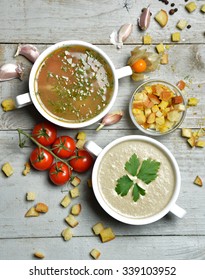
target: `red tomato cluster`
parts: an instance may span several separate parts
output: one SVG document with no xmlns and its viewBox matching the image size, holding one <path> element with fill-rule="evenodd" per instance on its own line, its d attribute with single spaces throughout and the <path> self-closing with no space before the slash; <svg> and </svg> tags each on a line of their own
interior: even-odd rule
<svg viewBox="0 0 205 280">
<path fill-rule="evenodd" d="M 43 148 L 39 147 L 35 148 L 32 152 L 30 156 L 30 161 L 33 167 L 38 170 L 42 171 L 49 170 L 49 177 L 52 182 L 56 185 L 62 185 L 69 181 L 73 170 L 74 171 L 79 173 L 86 172 L 93 164 L 93 159 L 91 155 L 85 150 L 77 150 L 75 140 L 69 136 L 61 136 L 57 137 L 57 130 L 55 126 L 47 122 L 43 122 L 36 125 L 35 126 L 32 132 L 32 136 L 35 140 L 46 148 L 50 146 L 49 150 L 53 152 L 59 159 L 58 161 L 54 162 L 54 156 L 50 152 Z M 62 161 L 60 159 L 68 161 L 69 166 Z"/>
</svg>

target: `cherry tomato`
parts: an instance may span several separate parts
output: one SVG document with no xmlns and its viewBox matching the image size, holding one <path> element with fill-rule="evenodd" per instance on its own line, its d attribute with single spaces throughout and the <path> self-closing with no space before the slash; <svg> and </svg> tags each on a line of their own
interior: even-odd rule
<svg viewBox="0 0 205 280">
<path fill-rule="evenodd" d="M 59 136 L 55 141 L 52 146 L 52 150 L 58 157 L 63 158 L 69 158 L 74 152 L 76 148 L 76 145 L 74 139 L 68 136 Z"/>
<path fill-rule="evenodd" d="M 70 177 L 72 173 L 71 169 L 64 163 L 62 162 L 55 162 L 51 167 L 49 171 L 49 177 L 52 182 L 56 185 L 60 186 L 64 184 L 69 181 Z"/>
<path fill-rule="evenodd" d="M 131 66 L 134 72 L 139 73 L 141 73 L 145 71 L 147 67 L 147 65 L 144 59 L 140 59 L 138 60 Z"/>
<path fill-rule="evenodd" d="M 43 123 L 36 124 L 33 129 L 32 133 L 32 137 L 38 141 L 38 142 L 44 146 L 49 146 L 53 144 L 56 139 L 57 135 L 57 130 L 55 126 L 48 122 L 41 122 Z"/>
<path fill-rule="evenodd" d="M 69 162 L 69 163 L 73 169 L 73 170 L 77 172 L 82 173 L 88 170 L 93 164 L 93 159 L 91 155 L 85 150 L 79 150 L 72 156 L 76 156 L 76 158 L 71 159 Z"/>
<path fill-rule="evenodd" d="M 36 169 L 42 171 L 46 170 L 50 168 L 53 162 L 53 157 L 49 152 L 42 148 L 36 147 L 32 152 L 30 156 L 30 161 L 32 166 Z"/>
</svg>

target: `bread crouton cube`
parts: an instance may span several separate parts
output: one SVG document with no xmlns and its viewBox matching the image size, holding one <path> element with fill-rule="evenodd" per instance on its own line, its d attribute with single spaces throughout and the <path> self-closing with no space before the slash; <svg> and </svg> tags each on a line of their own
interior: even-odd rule
<svg viewBox="0 0 205 280">
<path fill-rule="evenodd" d="M 157 52 L 159 53 L 163 53 L 165 50 L 165 48 L 163 44 L 161 43 L 157 45 L 156 48 Z"/>
<path fill-rule="evenodd" d="M 187 25 L 187 21 L 183 19 L 180 19 L 177 24 L 176 27 L 181 30 L 183 30 Z"/>
<path fill-rule="evenodd" d="M 200 11 L 203 13 L 205 13 L 205 4 L 201 6 Z"/>
<path fill-rule="evenodd" d="M 34 192 L 28 192 L 26 195 L 26 200 L 29 201 L 34 201 L 36 197 L 36 196 Z"/>
<path fill-rule="evenodd" d="M 71 230 L 68 226 L 68 228 L 64 229 L 61 234 L 65 241 L 67 241 L 71 239 L 73 235 Z"/>
<path fill-rule="evenodd" d="M 186 10 L 190 13 L 191 13 L 196 10 L 197 6 L 195 2 L 189 2 L 189 3 L 185 5 Z"/>
<path fill-rule="evenodd" d="M 12 166 L 11 167 L 10 163 L 6 162 L 4 165 L 3 163 L 2 170 L 7 177 L 11 177 L 9 176 L 13 175 L 14 172 Z"/>
<path fill-rule="evenodd" d="M 192 97 L 188 99 L 188 106 L 196 106 L 198 104 L 199 100 L 197 98 L 193 97 Z"/>
<path fill-rule="evenodd" d="M 160 60 L 160 64 L 165 65 L 169 63 L 169 58 L 168 53 L 163 53 L 163 54 Z"/>
<path fill-rule="evenodd" d="M 66 194 L 60 203 L 62 207 L 63 205 L 64 208 L 68 207 L 71 202 L 71 199 L 69 195 L 67 193 L 67 196 Z"/>
<path fill-rule="evenodd" d="M 29 172 L 30 174 L 31 166 L 29 162 L 28 163 L 27 161 L 24 165 L 25 168 L 24 169 L 22 173 L 25 177 Z"/>
<path fill-rule="evenodd" d="M 190 146 L 193 147 L 195 146 L 196 142 L 196 140 L 194 136 L 191 136 L 187 141 Z"/>
<path fill-rule="evenodd" d="M 146 45 L 150 45 L 152 42 L 152 37 L 149 35 L 147 34 L 143 36 L 143 44 Z"/>
<path fill-rule="evenodd" d="M 70 226 L 74 228 L 75 227 L 79 224 L 78 222 L 72 214 L 69 214 L 65 219 L 65 220 L 68 224 Z"/>
<path fill-rule="evenodd" d="M 101 254 L 99 250 L 95 249 L 91 249 L 93 250 L 90 252 L 90 254 L 94 259 L 98 259 L 99 258 Z"/>
<path fill-rule="evenodd" d="M 180 32 L 176 32 L 171 34 L 171 38 L 172 42 L 178 42 L 182 39 L 181 38 Z"/>
<path fill-rule="evenodd" d="M 114 233 L 110 227 L 106 228 L 103 228 L 105 229 L 101 230 L 100 234 L 101 240 L 103 243 L 106 242 L 108 242 L 114 239 L 115 238 L 115 234 Z"/>
<path fill-rule="evenodd" d="M 35 257 L 39 259 L 41 259 L 45 258 L 45 255 L 42 253 L 38 251 L 39 252 L 35 252 L 34 254 L 34 258 Z"/>
<path fill-rule="evenodd" d="M 77 186 L 81 183 L 81 179 L 78 177 L 77 176 L 73 177 L 73 179 L 71 180 L 71 184 L 76 187 Z"/>
<path fill-rule="evenodd" d="M 15 103 L 13 99 L 6 99 L 2 101 L 1 105 L 3 109 L 5 112 L 14 110 L 15 109 L 16 109 Z"/>
<path fill-rule="evenodd" d="M 196 143 L 196 147 L 200 147 L 201 148 L 205 147 L 205 141 L 201 140 L 197 140 Z"/>
<path fill-rule="evenodd" d="M 95 235 L 99 235 L 100 233 L 104 228 L 103 224 L 99 222 L 100 223 L 95 224 L 92 228 L 93 231 Z"/>
<path fill-rule="evenodd" d="M 78 187 L 74 187 L 74 188 L 70 190 L 70 194 L 72 198 L 80 197 L 78 196 L 80 195 L 79 188 Z"/>
<path fill-rule="evenodd" d="M 85 140 L 86 138 L 86 133 L 82 131 L 80 133 L 79 131 L 76 138 L 78 139 L 76 140 Z"/>
<path fill-rule="evenodd" d="M 188 128 L 182 128 L 182 132 L 181 130 L 182 134 L 182 137 L 190 138 L 192 135 L 192 129 Z"/>
<path fill-rule="evenodd" d="M 72 206 L 71 210 L 71 214 L 75 216 L 79 215 L 81 211 L 81 204 L 76 204 Z"/>
</svg>

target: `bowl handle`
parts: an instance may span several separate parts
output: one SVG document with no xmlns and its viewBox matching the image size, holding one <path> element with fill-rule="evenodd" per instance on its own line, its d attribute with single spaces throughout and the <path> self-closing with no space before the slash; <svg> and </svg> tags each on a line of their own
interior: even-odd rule
<svg viewBox="0 0 205 280">
<path fill-rule="evenodd" d="M 84 148 L 94 155 L 97 156 L 99 155 L 102 150 L 102 148 L 98 146 L 95 142 L 88 140 L 90 141 L 86 141 L 85 145 L 84 143 Z"/>
<path fill-rule="evenodd" d="M 118 79 L 128 76 L 132 75 L 133 74 L 132 70 L 130 66 L 126 66 L 118 69 L 116 69 L 116 74 Z"/>
<path fill-rule="evenodd" d="M 180 207 L 176 204 L 174 204 L 170 210 L 170 212 L 171 212 L 175 215 L 180 218 L 183 218 L 186 213 L 186 211 L 182 208 Z"/>
<path fill-rule="evenodd" d="M 30 96 L 30 94 L 29 93 L 26 93 L 16 96 L 16 101 L 15 99 L 16 103 L 15 101 L 16 105 L 16 108 L 21 108 L 28 105 L 32 103 Z"/>
</svg>

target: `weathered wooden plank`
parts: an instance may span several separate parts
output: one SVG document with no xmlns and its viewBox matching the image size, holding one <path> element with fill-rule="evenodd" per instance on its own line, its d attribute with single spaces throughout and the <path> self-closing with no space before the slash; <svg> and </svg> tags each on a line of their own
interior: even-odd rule
<svg viewBox="0 0 205 280">
<path fill-rule="evenodd" d="M 161 28 L 158 23 L 153 18 L 159 10 L 164 9 L 169 13 L 171 1 L 168 6 L 161 2 L 146 0 L 142 2 L 133 0 L 127 1 L 123 0 L 117 1 L 112 1 L 104 0 L 99 2 L 94 0 L 66 1 L 59 0 L 53 1 L 48 0 L 46 1 L 40 0 L 32 2 L 32 6 L 29 1 L 19 1 L 21 0 L 10 1 L 2 0 L 0 11 L 0 42 L 18 43 L 19 41 L 37 43 L 52 43 L 67 39 L 82 39 L 94 43 L 103 44 L 109 44 L 109 36 L 114 29 L 118 29 L 123 23 L 130 22 L 134 24 L 133 32 L 127 42 L 130 43 L 141 43 L 144 32 L 140 32 L 137 26 L 137 20 L 141 12 L 142 8 L 146 7 L 151 4 L 150 8 L 152 13 L 151 22 L 148 32 L 152 35 L 154 44 L 162 41 L 170 43 L 171 39 L 171 33 L 178 31 L 176 25 L 179 19 L 186 18 L 192 29 L 183 29 L 181 42 L 186 43 L 205 43 L 203 24 L 204 16 L 198 9 L 204 1 L 197 1 L 198 7 L 196 11 L 190 14 L 184 8 L 185 3 L 184 0 L 177 1 L 174 8 L 178 8 L 178 12 L 171 16 L 169 14 L 169 20 L 166 28 Z M 128 4 L 126 10 L 126 3 Z"/>
<path fill-rule="evenodd" d="M 157 78 L 169 81 L 175 84 L 181 79 L 185 79 L 187 86 L 185 89 L 184 94 L 185 100 L 192 96 L 197 97 L 200 101 L 197 107 L 188 108 L 185 120 L 182 126 L 186 127 L 196 127 L 205 126 L 204 119 L 204 112 L 205 100 L 204 95 L 205 87 L 204 74 L 205 64 L 204 66 L 205 53 L 203 45 L 190 45 L 185 48 L 182 46 L 171 47 L 169 51 L 169 64 L 165 66 L 160 66 L 159 70 L 150 74 L 150 78 Z M 0 45 L 0 64 L 17 61 L 18 62 L 22 62 L 25 67 L 25 76 L 22 82 L 18 79 L 0 83 L 0 102 L 7 98 L 15 98 L 16 95 L 23 93 L 28 92 L 28 80 L 29 74 L 32 64 L 23 57 L 12 58 L 18 45 Z M 38 121 L 42 118 L 32 105 L 13 112 L 3 112 L 2 108 L 0 108 L 0 129 L 14 129 L 19 126 L 23 128 L 30 128 Z M 110 128 L 113 129 L 134 128 L 129 116 L 128 109 L 129 101 L 133 92 L 139 84 L 131 80 L 130 76 L 119 80 L 119 92 L 115 103 L 112 110 L 122 109 L 125 113 L 125 117 L 118 124 Z M 107 53 L 117 68 L 125 66 L 133 46 L 125 46 L 121 51 L 117 51 L 113 46 L 107 46 L 101 45 L 100 47 Z M 37 46 L 41 52 L 47 47 L 43 45 L 37 45 Z M 154 51 L 154 47 L 151 46 L 149 49 Z M 89 127 L 94 129 L 96 125 Z"/>
<path fill-rule="evenodd" d="M 69 241 L 65 242 L 61 237 L 53 238 L 44 238 L 0 239 L 0 260 L 14 260 L 34 259 L 33 253 L 39 251 L 45 254 L 45 260 L 91 260 L 90 252 L 93 248 L 97 248 L 101 253 L 100 260 L 174 260 L 194 260 L 205 259 L 205 236 L 149 236 L 123 237 L 117 236 L 115 239 L 107 243 L 101 243 L 98 237 L 74 237 Z"/>
<path fill-rule="evenodd" d="M 48 179 L 47 172 L 40 172 L 33 170 L 26 177 L 22 176 L 23 165 L 27 161 L 32 148 L 27 147 L 23 149 L 18 148 L 18 136 L 16 132 L 8 131 L 0 131 L 0 146 L 1 150 L 0 159 L 0 165 L 7 161 L 11 163 L 15 171 L 14 175 L 9 178 L 5 178 L 1 172 L 0 177 L 0 195 L 1 199 L 0 208 L 0 234 L 1 238 L 58 236 L 66 224 L 64 220 L 71 208 L 63 209 L 59 204 L 61 200 L 70 187 L 56 187 L 51 184 Z M 193 184 L 196 175 L 204 177 L 204 169 L 205 153 L 199 149 L 192 150 L 187 146 L 185 139 L 179 136 L 179 130 L 171 135 L 157 139 L 167 146 L 176 158 L 181 171 L 182 181 L 181 193 L 178 200 L 178 204 L 187 210 L 187 215 L 182 219 L 177 218 L 170 213 L 160 221 L 150 225 L 144 226 L 129 226 L 116 221 L 110 217 L 101 209 L 94 196 L 92 189 L 88 188 L 86 179 L 90 178 L 90 172 L 84 175 L 80 175 L 82 182 L 80 186 L 81 196 L 77 199 L 73 200 L 72 204 L 78 202 L 82 203 L 82 212 L 78 218 L 79 224 L 75 231 L 76 236 L 92 236 L 92 232 L 91 227 L 97 222 L 102 221 L 105 225 L 110 226 L 114 229 L 117 235 L 158 235 L 160 231 L 160 235 L 180 235 L 205 234 L 204 217 L 204 202 L 205 196 L 204 189 L 198 187 Z M 104 130 L 98 133 L 88 130 L 87 133 L 87 139 L 95 141 L 99 145 L 103 147 L 113 140 L 124 135 L 136 134 L 136 132 L 131 130 L 119 131 L 110 131 Z M 37 202 L 46 202 L 49 206 L 49 212 L 37 218 L 25 218 L 24 216 L 27 210 Z M 34 191 L 37 197 L 35 202 L 26 202 L 25 197 L 27 191 Z M 68 134 L 74 137 L 78 131 L 70 131 L 62 130 L 59 134 Z"/>
</svg>

